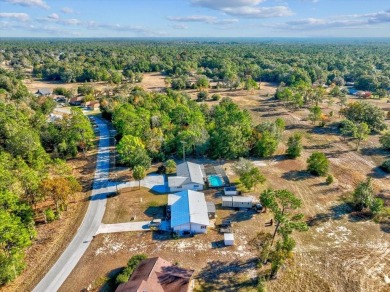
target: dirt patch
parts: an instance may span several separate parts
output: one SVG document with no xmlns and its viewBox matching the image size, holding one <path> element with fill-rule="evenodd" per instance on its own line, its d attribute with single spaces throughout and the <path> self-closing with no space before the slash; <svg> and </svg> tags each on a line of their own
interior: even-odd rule
<svg viewBox="0 0 390 292">
<path fill-rule="evenodd" d="M 164 89 L 166 87 L 165 82 L 165 77 L 160 74 L 161 73 L 157 73 L 153 72 L 155 73 L 144 73 L 142 82 L 140 84 L 145 90 L 150 91 L 160 91 Z"/>
</svg>

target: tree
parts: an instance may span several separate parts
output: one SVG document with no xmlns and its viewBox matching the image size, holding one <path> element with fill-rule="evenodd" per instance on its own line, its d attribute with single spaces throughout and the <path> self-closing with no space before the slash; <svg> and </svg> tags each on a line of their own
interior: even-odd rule
<svg viewBox="0 0 390 292">
<path fill-rule="evenodd" d="M 269 208 L 272 212 L 274 216 L 275 226 L 271 241 L 265 250 L 265 259 L 268 260 L 268 254 L 271 261 L 271 278 L 275 278 L 279 269 L 283 263 L 285 259 L 289 257 L 295 245 L 295 241 L 290 236 L 294 230 L 302 232 L 308 230 L 307 224 L 303 221 L 304 215 L 293 211 L 301 207 L 302 203 L 294 194 L 286 190 L 277 190 L 267 189 L 260 196 L 260 201 L 264 207 Z M 271 250 L 277 234 L 281 235 L 282 239 L 276 243 L 276 247 L 272 250 Z"/>
<path fill-rule="evenodd" d="M 302 143 L 302 135 L 299 133 L 294 133 L 293 135 L 289 137 L 287 145 L 288 145 L 287 154 L 288 156 L 292 158 L 296 158 L 300 156 L 303 148 Z"/>
<path fill-rule="evenodd" d="M 308 171 L 313 174 L 316 175 L 320 176 L 324 176 L 327 174 L 329 166 L 329 162 L 327 158 L 324 153 L 316 152 L 315 152 L 311 154 L 311 156 L 307 159 L 308 167 Z"/>
<path fill-rule="evenodd" d="M 63 210 L 67 209 L 68 202 L 71 197 L 77 192 L 81 191 L 81 185 L 72 177 L 65 178 L 63 177 L 52 177 L 54 178 L 49 178 L 42 181 L 40 187 L 41 191 L 45 197 L 51 197 L 55 203 L 57 212 L 58 214 Z"/>
<path fill-rule="evenodd" d="M 254 153 L 259 157 L 269 157 L 277 150 L 278 144 L 281 139 L 283 132 L 285 128 L 285 123 L 283 119 L 278 118 L 273 122 L 266 122 L 262 123 L 255 127 L 254 135 L 259 139 L 255 142 L 254 149 Z"/>
<path fill-rule="evenodd" d="M 199 90 L 207 89 L 209 86 L 209 81 L 207 77 L 207 76 L 202 75 L 200 76 L 199 76 L 196 82 L 196 88 Z"/>
<path fill-rule="evenodd" d="M 276 137 L 272 135 L 269 131 L 264 131 L 264 132 L 260 134 L 260 138 L 257 141 L 254 146 L 254 152 L 256 156 L 261 157 L 269 157 L 277 150 L 278 142 L 279 142 Z"/>
<path fill-rule="evenodd" d="M 314 107 L 309 108 L 310 112 L 308 117 L 310 121 L 312 121 L 313 124 L 315 124 L 315 122 L 320 120 L 322 115 L 322 111 L 320 107 L 318 106 L 314 106 Z"/>
<path fill-rule="evenodd" d="M 265 182 L 265 177 L 262 175 L 257 167 L 253 167 L 248 170 L 248 171 L 243 173 L 239 178 L 242 184 L 244 185 L 246 189 L 251 189 L 254 187 L 255 187 L 255 189 L 257 184 L 261 184 Z"/>
<path fill-rule="evenodd" d="M 357 145 L 356 149 L 357 151 L 359 150 L 361 141 L 362 141 L 367 139 L 370 132 L 370 130 L 367 124 L 363 122 L 358 124 L 357 123 L 355 130 L 353 134 L 354 138 L 357 139 Z"/>
<path fill-rule="evenodd" d="M 0 249 L 0 285 L 3 285 L 14 279 L 25 267 L 23 260 L 24 260 L 24 248 L 28 247 L 31 243 L 30 235 L 29 229 L 24 226 L 21 221 L 16 215 L 12 214 L 1 208 L 0 209 Z"/>
<path fill-rule="evenodd" d="M 250 161 L 243 158 L 240 158 L 238 162 L 237 162 L 233 165 L 233 169 L 236 175 L 238 175 L 241 182 L 245 187 L 246 189 L 250 189 L 254 187 L 258 184 L 264 183 L 265 182 L 265 178 L 260 172 L 258 168 Z"/>
<path fill-rule="evenodd" d="M 384 149 L 390 150 L 390 131 L 387 132 L 381 136 L 379 140 L 381 144 Z"/>
<path fill-rule="evenodd" d="M 141 165 L 136 165 L 133 170 L 133 175 L 134 179 L 139 181 L 139 190 L 140 188 L 140 181 L 145 178 L 146 174 L 146 172 L 145 168 Z"/>
<path fill-rule="evenodd" d="M 176 170 L 176 164 L 174 160 L 170 159 L 165 162 L 166 170 L 167 173 L 174 173 Z"/>
<path fill-rule="evenodd" d="M 387 127 L 384 121 L 385 119 L 385 112 L 380 108 L 376 106 L 366 102 L 355 102 L 349 104 L 339 112 L 343 115 L 348 119 L 356 123 L 361 123 L 363 122 L 367 124 L 371 131 L 381 131 L 387 128 Z"/>
<path fill-rule="evenodd" d="M 340 132 L 344 138 L 344 142 L 345 141 L 347 136 L 351 136 L 355 133 L 356 129 L 356 124 L 351 121 L 347 119 L 345 120 L 343 120 L 340 124 Z"/>
<path fill-rule="evenodd" d="M 384 203 L 382 199 L 374 197 L 374 189 L 372 184 L 372 180 L 369 176 L 365 181 L 360 182 L 356 187 L 354 191 L 352 196 L 355 207 L 359 212 L 368 207 L 374 215 L 379 213 L 383 209 Z"/>
<path fill-rule="evenodd" d="M 359 183 L 355 189 L 353 193 L 353 202 L 355 206 L 356 209 L 360 211 L 371 206 L 373 204 L 374 198 L 374 189 L 372 184 L 372 180 L 369 176 L 365 181 Z"/>
<path fill-rule="evenodd" d="M 145 169 L 149 169 L 151 164 L 151 160 L 146 151 L 143 143 L 140 138 L 129 135 L 124 135 L 120 141 L 117 145 L 117 152 L 120 158 L 121 162 L 133 169 L 137 165 L 142 165 Z"/>
</svg>

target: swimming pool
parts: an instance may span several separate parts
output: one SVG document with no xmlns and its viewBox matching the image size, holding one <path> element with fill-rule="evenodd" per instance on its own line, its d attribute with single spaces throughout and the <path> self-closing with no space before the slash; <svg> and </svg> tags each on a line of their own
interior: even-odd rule
<svg viewBox="0 0 390 292">
<path fill-rule="evenodd" d="M 221 176 L 217 175 L 209 175 L 208 178 L 209 186 L 212 187 L 221 187 L 225 185 L 225 184 Z"/>
</svg>

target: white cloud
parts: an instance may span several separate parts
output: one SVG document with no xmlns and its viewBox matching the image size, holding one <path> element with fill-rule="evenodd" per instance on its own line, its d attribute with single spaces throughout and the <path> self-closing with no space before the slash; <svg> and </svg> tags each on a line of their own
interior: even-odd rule
<svg viewBox="0 0 390 292">
<path fill-rule="evenodd" d="M 217 18 L 213 16 L 201 15 L 193 15 L 191 16 L 171 16 L 167 17 L 168 20 L 176 22 L 196 22 L 219 25 L 220 24 L 229 24 L 238 22 L 238 19 L 217 19 Z"/>
<path fill-rule="evenodd" d="M 290 21 L 284 23 L 266 24 L 261 25 L 263 26 L 270 27 L 281 30 L 321 30 L 331 28 L 359 28 L 368 27 L 377 24 L 390 23 L 390 11 L 381 11 L 375 13 L 347 15 L 340 15 L 324 19 L 318 18 L 311 18 L 301 19 Z"/>
<path fill-rule="evenodd" d="M 288 7 L 284 6 L 262 7 L 256 7 L 242 6 L 244 7 L 233 8 L 229 7 L 224 9 L 224 12 L 231 15 L 240 17 L 251 18 L 261 18 L 282 17 L 289 16 L 293 15 L 293 13 Z"/>
<path fill-rule="evenodd" d="M 48 18 L 56 20 L 59 19 L 59 15 L 55 13 L 52 13 L 52 14 L 48 16 Z"/>
<path fill-rule="evenodd" d="M 171 27 L 178 30 L 183 30 L 188 29 L 188 26 L 184 24 L 176 24 Z"/>
<path fill-rule="evenodd" d="M 86 23 L 86 28 L 91 30 L 95 30 L 104 29 L 114 31 L 125 32 L 134 33 L 135 35 L 144 36 L 165 36 L 167 32 L 154 30 L 142 26 L 124 25 L 116 24 L 102 23 L 98 23 L 94 21 L 90 21 Z"/>
<path fill-rule="evenodd" d="M 0 13 L 0 18 L 4 18 L 15 19 L 19 21 L 25 22 L 29 20 L 29 15 L 25 13 Z"/>
<path fill-rule="evenodd" d="M 63 7 L 62 9 L 61 7 L 61 12 L 65 13 L 66 14 L 73 14 L 74 12 L 75 11 L 71 8 L 67 7 Z"/>
<path fill-rule="evenodd" d="M 262 18 L 279 17 L 290 16 L 294 13 L 286 6 L 272 6 L 268 7 L 260 6 L 263 0 L 190 0 L 194 5 L 220 11 L 233 16 L 247 18 Z"/>
<path fill-rule="evenodd" d="M 191 1 L 194 5 L 206 7 L 214 9 L 221 10 L 227 7 L 236 7 L 251 6 L 255 6 L 259 4 L 265 0 L 193 0 Z"/>
<path fill-rule="evenodd" d="M 15 4 L 27 7 L 32 7 L 34 6 L 46 9 L 49 9 L 49 7 L 45 2 L 44 0 L 2 0 L 7 2 L 13 4 Z"/>
<path fill-rule="evenodd" d="M 62 25 L 78 25 L 82 24 L 82 21 L 74 18 L 70 19 L 66 19 L 60 18 L 60 17 L 57 13 L 53 13 L 48 16 L 44 18 L 36 18 L 35 21 L 43 23 L 49 22 L 50 23 L 54 23 Z"/>
</svg>

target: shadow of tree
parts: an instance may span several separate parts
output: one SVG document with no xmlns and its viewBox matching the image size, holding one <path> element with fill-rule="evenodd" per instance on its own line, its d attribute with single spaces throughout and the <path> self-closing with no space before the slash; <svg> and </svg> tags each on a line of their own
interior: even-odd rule
<svg viewBox="0 0 390 292">
<path fill-rule="evenodd" d="M 306 124 L 289 124 L 291 125 L 286 125 L 285 129 L 288 130 L 307 130 L 311 129 L 311 126 Z"/>
<path fill-rule="evenodd" d="M 210 261 L 207 265 L 196 277 L 200 284 L 201 288 L 193 291 L 219 291 L 234 292 L 244 288 L 255 287 L 257 284 L 257 278 L 248 278 L 243 275 L 251 270 L 256 269 L 257 262 L 257 258 L 253 258 L 245 261 L 236 260 L 228 263 L 220 261 Z"/>
<path fill-rule="evenodd" d="M 285 172 L 281 177 L 284 179 L 291 181 L 295 181 L 304 180 L 310 178 L 312 175 L 306 171 L 302 170 L 301 171 L 297 171 L 291 170 L 292 171 Z"/>
<path fill-rule="evenodd" d="M 158 218 L 162 219 L 165 218 L 166 215 L 165 212 L 166 211 L 165 206 L 149 206 L 143 213 L 149 217 L 154 218 Z"/>
<path fill-rule="evenodd" d="M 252 209 L 249 209 L 245 210 L 241 210 L 234 213 L 227 217 L 226 219 L 230 220 L 233 222 L 240 222 L 249 220 L 253 218 L 253 214 L 254 215 L 257 213 Z"/>
<path fill-rule="evenodd" d="M 390 177 L 390 174 L 385 172 L 381 167 L 377 166 L 378 167 L 374 167 L 368 175 L 369 176 L 373 178 L 381 179 L 385 178 Z"/>
<path fill-rule="evenodd" d="M 116 282 L 116 278 L 120 272 L 121 273 L 123 271 L 124 267 L 120 267 L 122 268 L 117 268 L 112 270 L 106 274 L 106 276 L 108 279 L 104 284 L 98 291 L 101 292 L 114 292 L 116 289 L 118 285 Z M 86 289 L 85 289 L 85 291 L 90 291 Z"/>
<path fill-rule="evenodd" d="M 370 156 L 377 155 L 386 156 L 388 155 L 388 151 L 380 147 L 364 147 L 366 148 L 361 148 L 360 151 L 361 154 L 366 156 Z"/>
</svg>

